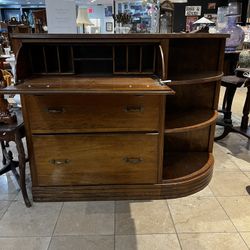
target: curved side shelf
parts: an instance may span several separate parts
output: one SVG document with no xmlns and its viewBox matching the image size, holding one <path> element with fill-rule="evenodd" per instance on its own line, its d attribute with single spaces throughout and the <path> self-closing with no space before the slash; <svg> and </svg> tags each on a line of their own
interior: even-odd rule
<svg viewBox="0 0 250 250">
<path fill-rule="evenodd" d="M 165 134 L 174 133 L 178 133 L 190 131 L 197 129 L 200 129 L 209 126 L 214 123 L 215 123 L 216 119 L 217 119 L 218 113 L 217 111 L 209 110 L 198 110 L 194 111 L 189 111 L 177 112 L 169 114 L 166 114 L 165 123 Z"/>
<path fill-rule="evenodd" d="M 167 153 L 165 160 L 163 171 L 163 183 L 174 183 L 192 180 L 193 179 L 198 176 L 207 171 L 213 163 L 213 157 L 211 153 L 203 152 L 190 152 L 186 153 L 180 152 L 174 152 L 172 153 Z"/>
<path fill-rule="evenodd" d="M 181 85 L 193 84 L 202 83 L 206 83 L 220 80 L 222 78 L 223 74 L 222 72 L 213 71 L 209 71 L 209 72 L 200 73 L 192 74 L 186 74 L 175 76 L 168 76 L 168 78 L 173 82 L 171 82 L 166 85 L 170 86 Z"/>
</svg>

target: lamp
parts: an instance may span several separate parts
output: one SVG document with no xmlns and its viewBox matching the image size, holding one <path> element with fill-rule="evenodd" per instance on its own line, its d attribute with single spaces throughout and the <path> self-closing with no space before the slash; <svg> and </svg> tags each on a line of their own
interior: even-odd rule
<svg viewBox="0 0 250 250">
<path fill-rule="evenodd" d="M 89 25 L 88 26 L 94 25 L 89 19 L 88 15 L 87 8 L 85 8 L 79 7 L 78 9 L 78 13 L 76 21 L 77 25 L 77 26 L 81 26 L 82 24 L 83 29 L 83 33 L 85 33 L 85 26 Z"/>
<path fill-rule="evenodd" d="M 192 24 L 197 25 L 201 26 L 199 27 L 201 28 L 197 31 L 193 31 L 196 32 L 201 32 L 208 33 L 209 31 L 209 25 L 214 24 L 215 24 L 215 23 L 208 19 L 204 17 L 203 17 L 199 19 Z"/>
</svg>

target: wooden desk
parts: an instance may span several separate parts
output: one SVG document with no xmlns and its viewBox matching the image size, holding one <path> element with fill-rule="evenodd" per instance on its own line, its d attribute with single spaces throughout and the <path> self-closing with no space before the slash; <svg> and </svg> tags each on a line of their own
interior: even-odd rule
<svg viewBox="0 0 250 250">
<path fill-rule="evenodd" d="M 38 35 L 16 35 L 12 37 L 13 47 L 17 55 L 17 85 L 4 88 L 3 93 L 17 93 L 21 94 L 32 176 L 32 191 L 34 201 L 100 200 L 135 199 L 156 199 L 186 196 L 202 189 L 208 184 L 212 176 L 214 162 L 212 153 L 218 101 L 223 62 L 226 35 L 218 34 L 173 34 L 85 35 Z"/>
</svg>

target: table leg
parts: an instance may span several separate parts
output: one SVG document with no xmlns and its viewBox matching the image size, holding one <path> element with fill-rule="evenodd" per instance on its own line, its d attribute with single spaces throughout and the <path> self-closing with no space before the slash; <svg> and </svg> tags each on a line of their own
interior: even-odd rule
<svg viewBox="0 0 250 250">
<path fill-rule="evenodd" d="M 2 155 L 2 161 L 3 165 L 6 165 L 6 158 L 4 153 L 5 149 L 4 141 L 1 141 L 1 145 Z"/>
<path fill-rule="evenodd" d="M 224 116 L 222 121 L 218 121 L 217 124 L 217 125 L 225 127 L 223 133 L 219 136 L 215 137 L 215 141 L 222 139 L 228 135 L 232 130 L 232 113 L 231 111 L 233 100 L 234 97 L 236 92 L 237 86 L 231 85 L 233 86 L 230 86 L 226 87 L 226 89 L 223 100 L 222 111 Z"/>
<path fill-rule="evenodd" d="M 23 197 L 24 200 L 27 207 L 31 207 L 31 204 L 29 200 L 26 187 L 25 176 L 25 164 L 26 166 L 25 154 L 23 145 L 19 131 L 17 131 L 15 137 L 15 141 L 18 154 L 19 167 L 20 177 L 19 183 Z"/>
<path fill-rule="evenodd" d="M 245 101 L 243 110 L 243 114 L 241 122 L 241 129 L 246 130 L 248 129 L 249 116 L 250 108 L 250 84 L 247 88 L 247 95 Z"/>
</svg>

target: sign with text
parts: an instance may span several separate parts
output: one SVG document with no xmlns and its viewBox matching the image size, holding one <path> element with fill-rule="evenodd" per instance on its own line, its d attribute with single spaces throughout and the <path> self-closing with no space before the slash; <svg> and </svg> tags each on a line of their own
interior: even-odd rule
<svg viewBox="0 0 250 250">
<path fill-rule="evenodd" d="M 46 6 L 47 23 L 48 27 L 48 33 L 59 33 L 63 34 L 70 33 L 77 33 L 76 16 L 76 5 L 74 0 L 45 0 Z"/>
<path fill-rule="evenodd" d="M 185 9 L 185 16 L 200 16 L 201 14 L 201 8 L 203 7 L 199 6 L 186 6 Z"/>
</svg>

